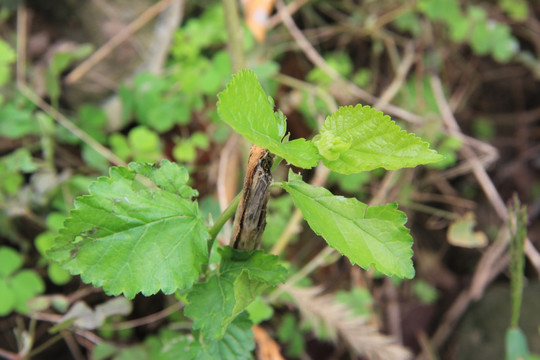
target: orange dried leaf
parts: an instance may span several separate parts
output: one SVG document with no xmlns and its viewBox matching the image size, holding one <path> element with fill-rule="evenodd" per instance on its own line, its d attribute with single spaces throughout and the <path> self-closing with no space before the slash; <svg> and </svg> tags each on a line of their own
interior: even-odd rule
<svg viewBox="0 0 540 360">
<path fill-rule="evenodd" d="M 257 360 L 284 360 L 284 359 L 280 352 L 280 348 L 278 344 L 274 341 L 262 327 L 258 326 L 253 326 L 252 330 L 254 334 L 254 339 L 257 344 Z"/>
<path fill-rule="evenodd" d="M 244 0 L 244 9 L 245 21 L 248 27 L 251 31 L 258 42 L 263 42 L 266 35 L 268 18 L 272 11 L 275 1 L 276 0 Z"/>
</svg>

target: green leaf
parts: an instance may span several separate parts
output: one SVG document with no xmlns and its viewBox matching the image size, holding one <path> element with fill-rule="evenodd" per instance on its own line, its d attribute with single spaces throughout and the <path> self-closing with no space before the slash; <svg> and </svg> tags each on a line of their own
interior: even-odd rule
<svg viewBox="0 0 540 360">
<path fill-rule="evenodd" d="M 100 108 L 94 106 L 88 105 L 82 105 L 78 111 L 78 117 L 77 122 L 81 128 L 87 132 L 94 139 L 102 144 L 106 142 L 106 134 L 104 129 L 106 125 L 107 121 L 107 116 L 104 110 Z"/>
<path fill-rule="evenodd" d="M 85 164 L 96 169 L 101 173 L 106 173 L 109 166 L 109 162 L 103 155 L 103 154 L 97 151 L 89 145 L 83 142 L 82 146 L 81 153 L 82 158 Z"/>
<path fill-rule="evenodd" d="M 299 328 L 298 321 L 294 315 L 290 313 L 286 313 L 282 321 L 277 330 L 277 336 L 281 344 L 287 344 L 286 354 L 291 357 L 298 357 L 304 353 L 305 349 L 304 332 L 306 331 L 302 328 Z"/>
<path fill-rule="evenodd" d="M 459 3 L 455 0 L 420 0 L 417 4 L 418 9 L 430 19 L 433 20 L 442 20 L 446 22 L 450 22 L 454 19 L 459 17 L 461 13 Z"/>
<path fill-rule="evenodd" d="M 518 21 L 525 21 L 528 16 L 528 6 L 526 0 L 499 0 L 499 5 L 513 20 Z"/>
<path fill-rule="evenodd" d="M 412 238 L 404 225 L 407 220 L 405 214 L 398 210 L 395 203 L 382 206 L 369 206 L 353 198 L 347 198 L 340 196 L 335 196 L 325 188 L 312 186 L 302 181 L 301 176 L 289 171 L 289 182 L 282 182 L 281 186 L 292 196 L 294 203 L 301 211 L 311 228 L 325 239 L 330 246 L 349 258 L 352 264 L 357 264 L 367 270 L 372 264 L 375 269 L 389 276 L 411 278 L 415 275 L 412 261 Z"/>
<path fill-rule="evenodd" d="M 154 162 L 161 158 L 160 143 L 159 135 L 145 126 L 138 126 L 132 129 L 131 129 L 128 135 L 128 142 L 133 154 L 137 161 L 146 162 Z"/>
<path fill-rule="evenodd" d="M 0 278 L 0 294 L 3 294 L 0 297 L 0 316 L 4 316 L 9 314 L 13 310 L 15 306 L 16 300 L 15 296 L 12 290 L 8 285 L 5 279 Z"/>
<path fill-rule="evenodd" d="M 265 148 L 296 166 L 304 168 L 310 168 L 316 165 L 320 157 L 315 146 L 311 142 L 304 139 L 298 139 L 288 142 L 282 143 L 286 128 L 286 119 L 280 112 L 274 113 L 272 100 L 268 97 L 259 83 L 253 71 L 249 70 L 243 70 L 235 75 L 225 90 L 218 95 L 219 100 L 217 104 L 218 112 L 222 120 L 247 139 L 257 145 Z"/>
<path fill-rule="evenodd" d="M 249 313 L 249 317 L 253 324 L 258 324 L 264 321 L 269 319 L 273 316 L 274 312 L 273 307 L 263 302 L 259 296 L 246 309 Z"/>
<path fill-rule="evenodd" d="M 49 265 L 47 269 L 47 273 L 49 278 L 54 284 L 59 285 L 64 285 L 71 280 L 71 276 L 69 272 L 68 271 L 63 269 L 58 263 L 53 262 Z"/>
<path fill-rule="evenodd" d="M 448 23 L 449 28 L 450 32 L 450 37 L 454 42 L 458 42 L 462 41 L 466 39 L 469 33 L 472 24 L 466 17 L 460 16 L 453 19 L 453 21 Z"/>
<path fill-rule="evenodd" d="M 196 159 L 197 153 L 194 145 L 189 141 L 182 141 L 174 146 L 172 154 L 175 160 L 179 162 L 192 162 Z"/>
<path fill-rule="evenodd" d="M 7 247 L 0 247 L 0 277 L 4 277 L 8 276 L 13 273 L 22 266 L 23 261 L 21 256 L 18 252 L 11 248 Z"/>
<path fill-rule="evenodd" d="M 20 313 L 27 313 L 29 310 L 26 304 L 29 299 L 41 293 L 45 290 L 45 286 L 40 276 L 32 270 L 25 269 L 21 271 L 16 271 L 22 266 L 23 262 L 22 256 L 13 249 L 6 247 L 0 247 L 0 317 L 9 314 L 12 310 L 16 310 Z"/>
<path fill-rule="evenodd" d="M 230 56 L 227 51 L 223 50 L 216 53 L 213 58 L 212 62 L 209 66 L 201 75 L 199 83 L 200 89 L 202 93 L 213 96 L 215 94 L 219 91 L 230 76 L 232 66 Z"/>
<path fill-rule="evenodd" d="M 37 295 L 42 293 L 45 289 L 45 285 L 41 277 L 35 272 L 32 270 L 26 269 L 17 273 L 11 280 L 11 285 L 13 293 L 16 299 L 15 310 L 20 313 L 28 313 L 29 309 L 26 302 Z"/>
<path fill-rule="evenodd" d="M 160 169 L 147 165 L 135 163 L 130 164 L 131 169 L 116 167 L 111 168 L 109 177 L 102 177 L 90 187 L 90 195 L 76 198 L 75 205 L 58 238 L 56 246 L 49 254 L 52 259 L 59 262 L 73 274 L 80 274 L 84 282 L 103 287 L 108 294 L 118 295 L 123 292 L 129 299 L 139 292 L 149 296 L 161 290 L 168 294 L 175 292 L 178 288 L 187 289 L 197 280 L 201 265 L 207 262 L 207 233 L 196 202 L 190 201 L 194 192 L 185 183 L 187 179 L 185 172 L 176 165 L 164 160 Z M 151 180 L 157 188 L 147 188 L 134 177 L 138 174 Z"/>
<path fill-rule="evenodd" d="M 204 150 L 208 150 L 210 146 L 210 141 L 207 135 L 203 132 L 197 131 L 190 136 L 190 140 L 192 144 L 196 147 Z"/>
<path fill-rule="evenodd" d="M 247 135 L 261 142 L 280 142 L 285 134 L 286 128 L 286 123 L 284 118 L 274 116 L 273 105 L 258 81 L 254 72 L 250 70 L 242 70 L 236 74 L 228 84 L 225 90 L 218 95 L 219 100 L 217 106 L 220 117 L 242 135 L 251 140 Z M 261 146 L 256 141 L 252 141 Z"/>
<path fill-rule="evenodd" d="M 10 80 L 11 76 L 11 65 L 16 59 L 16 54 L 15 52 L 8 43 L 0 39 L 0 86 L 4 85 Z"/>
<path fill-rule="evenodd" d="M 192 343 L 190 351 L 190 358 L 198 360 L 238 360 L 251 359 L 251 352 L 255 346 L 253 339 L 253 333 L 251 329 L 252 324 L 247 315 L 244 313 L 238 316 L 228 327 L 223 337 L 218 340 L 201 339 L 199 343 Z"/>
<path fill-rule="evenodd" d="M 324 164 L 332 170 L 344 174 L 348 174 L 371 170 L 380 167 L 391 170 L 407 167 L 411 167 L 440 160 L 441 156 L 434 151 L 429 149 L 429 144 L 418 138 L 413 134 L 408 134 L 392 121 L 389 116 L 367 106 L 358 105 L 342 107 L 336 112 L 327 118 L 323 124 L 320 133 L 313 140 L 323 158 Z"/>
<path fill-rule="evenodd" d="M 162 77 L 148 73 L 141 73 L 134 78 L 134 87 L 132 96 L 130 96 L 130 90 L 124 89 L 122 94 L 126 107 L 125 115 L 129 115 L 132 109 L 139 123 L 147 126 L 159 132 L 164 132 L 170 130 L 177 123 L 184 124 L 190 121 L 191 106 L 185 97 L 190 94 L 181 93 L 175 80 L 167 77 Z"/>
<path fill-rule="evenodd" d="M 196 284 L 188 296 L 188 304 L 185 309 L 185 315 L 194 319 L 193 329 L 199 329 L 204 338 L 215 339 L 222 338 L 231 322 L 259 295 L 267 288 L 284 281 L 287 273 L 286 269 L 279 265 L 279 259 L 273 255 L 266 254 L 262 251 L 247 252 L 234 250 L 229 247 L 219 249 L 222 256 L 221 265 L 217 274 L 204 283 Z"/>
<path fill-rule="evenodd" d="M 2 157 L 1 162 L 3 162 L 7 165 L 8 169 L 13 170 L 20 171 L 26 173 L 31 173 L 36 171 L 39 167 L 32 157 L 31 153 L 28 149 L 24 148 L 20 148 L 7 155 Z"/>
<path fill-rule="evenodd" d="M 94 360 L 105 360 L 118 353 L 121 349 L 115 345 L 105 342 L 100 342 L 93 347 L 92 352 L 92 357 L 90 357 Z"/>
<path fill-rule="evenodd" d="M 0 63 L 0 87 L 3 86 L 10 80 L 11 76 L 11 71 L 10 66 L 3 64 Z M 3 101 L 3 97 L 1 93 L 0 95 L 0 105 L 1 105 Z"/>
<path fill-rule="evenodd" d="M 9 44 L 5 41 L 1 39 L 0 40 L 0 64 L 9 64 L 13 63 L 16 59 L 16 54 L 15 52 Z"/>
<path fill-rule="evenodd" d="M 526 337 L 520 328 L 509 328 L 506 333 L 506 356 L 505 360 L 512 360 L 529 359 L 529 351 Z"/>
<path fill-rule="evenodd" d="M 90 44 L 84 44 L 73 47 L 67 51 L 58 51 L 54 53 L 48 67 L 46 68 L 45 85 L 46 89 L 49 96 L 56 101 L 60 95 L 60 91 L 61 91 L 59 78 L 62 72 L 70 66 L 74 62 L 80 60 L 89 55 L 92 51 L 94 47 Z"/>
<path fill-rule="evenodd" d="M 315 143 L 318 148 L 321 155 L 325 158 L 331 161 L 337 160 L 340 157 L 341 153 L 347 150 L 351 147 L 351 140 L 345 140 L 336 135 L 332 132 L 326 131 L 319 136 L 315 142 Z"/>
<path fill-rule="evenodd" d="M 162 189 L 170 192 L 179 194 L 183 198 L 189 199 L 189 198 L 198 196 L 198 192 L 187 185 L 189 178 L 189 174 L 187 169 L 169 161 L 162 161 L 160 168 L 157 168 L 151 164 L 135 163 L 130 164 L 130 168 L 136 172 L 152 180 L 155 184 L 159 184 Z"/>
<path fill-rule="evenodd" d="M 20 109 L 13 103 L 8 103 L 0 107 L 0 133 L 4 137 L 15 139 L 28 135 L 35 134 L 39 134 L 39 128 L 37 128 L 35 120 L 30 109 Z"/>
<path fill-rule="evenodd" d="M 109 144 L 115 154 L 120 158 L 125 161 L 131 156 L 131 150 L 127 140 L 124 135 L 117 133 L 113 133 L 109 138 Z"/>
<path fill-rule="evenodd" d="M 177 333 L 176 335 L 170 334 L 166 329 L 160 336 L 161 343 L 157 345 L 159 345 L 158 351 L 156 359 L 161 360 L 172 360 L 183 359 L 190 360 L 193 358 L 188 355 L 190 350 L 190 346 L 195 342 L 190 335 L 186 334 L 181 334 Z"/>
</svg>

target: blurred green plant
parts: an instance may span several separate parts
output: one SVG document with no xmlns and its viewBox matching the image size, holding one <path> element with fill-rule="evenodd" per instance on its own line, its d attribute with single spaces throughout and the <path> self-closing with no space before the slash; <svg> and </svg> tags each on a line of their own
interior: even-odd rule
<svg viewBox="0 0 540 360">
<path fill-rule="evenodd" d="M 109 138 L 109 144 L 116 155 L 125 161 L 156 162 L 164 156 L 161 149 L 162 145 L 158 134 L 153 130 L 144 125 L 140 125 L 131 129 L 126 137 L 120 133 L 114 133 Z"/>
<path fill-rule="evenodd" d="M 267 225 L 263 234 L 262 242 L 266 247 L 270 247 L 276 243 L 290 219 L 293 212 L 293 203 L 290 197 L 281 196 L 273 199 L 268 203 Z M 290 243 L 293 243 L 298 239 L 296 234 L 290 238 Z"/>
<path fill-rule="evenodd" d="M 496 131 L 493 122 L 486 118 L 478 118 L 474 120 L 473 125 L 473 130 L 475 137 L 485 141 L 491 141 L 495 135 Z"/>
<path fill-rule="evenodd" d="M 504 10 L 513 20 L 521 22 L 525 20 L 529 14 L 528 3 L 526 0 L 498 0 L 498 3 L 502 10 Z"/>
<path fill-rule="evenodd" d="M 60 77 L 64 71 L 68 69 L 76 61 L 86 58 L 93 50 L 93 46 L 89 44 L 75 46 L 67 50 L 58 51 L 54 53 L 45 73 L 45 85 L 47 93 L 51 100 L 53 107 L 58 108 L 58 103 L 61 93 Z"/>
<path fill-rule="evenodd" d="M 366 193 L 365 186 L 372 178 L 372 174 L 367 172 L 363 172 L 354 174 L 342 174 L 335 172 L 331 172 L 328 178 L 328 184 L 331 185 L 335 184 L 343 191 L 346 193 L 353 194 L 359 198 L 363 198 Z"/>
<path fill-rule="evenodd" d="M 417 9 L 430 20 L 439 21 L 448 26 L 450 39 L 455 42 L 467 42 L 471 47 L 475 54 L 480 55 L 490 55 L 496 60 L 503 63 L 511 60 L 519 51 L 519 44 L 516 38 L 512 35 L 510 27 L 507 25 L 488 18 L 486 11 L 481 7 L 469 4 L 466 7 L 465 11 L 462 11 L 460 2 L 457 0 L 420 0 L 417 4 Z"/>
<path fill-rule="evenodd" d="M 538 359 L 539 355 L 531 354 L 528 348 L 527 338 L 519 326 L 519 321 L 522 301 L 525 259 L 524 247 L 527 240 L 527 208 L 521 204 L 516 193 L 513 198 L 513 202 L 509 208 L 509 220 L 508 225 L 510 233 L 509 251 L 510 257 L 511 303 L 512 304 L 510 326 L 506 333 L 506 340 L 505 344 L 506 352 L 506 360 Z"/>
<path fill-rule="evenodd" d="M 335 297 L 338 302 L 344 304 L 351 310 L 354 315 L 359 316 L 363 316 L 367 318 L 371 317 L 373 314 L 373 298 L 370 292 L 365 288 L 356 287 L 349 291 L 338 291 Z"/>
<path fill-rule="evenodd" d="M 8 43 L 1 39 L 0 40 L 0 87 L 4 86 L 11 78 L 11 64 L 15 62 L 16 58 L 15 52 Z M 0 106 L 3 101 L 2 97 L 0 97 Z"/>
<path fill-rule="evenodd" d="M 119 91 L 123 106 L 123 120 L 126 124 L 133 116 L 136 122 L 160 133 L 171 130 L 177 124 L 186 124 L 190 121 L 191 111 L 191 104 L 188 93 L 181 91 L 177 83 L 173 78 L 160 76 L 148 73 L 141 73 L 136 76 L 133 83 L 133 89 L 123 85 Z M 199 106 L 203 106 L 201 102 Z"/>
<path fill-rule="evenodd" d="M 425 281 L 419 279 L 415 279 L 412 284 L 412 288 L 414 295 L 419 299 L 421 303 L 429 305 L 435 303 L 439 297 L 439 293 L 435 287 Z"/>
<path fill-rule="evenodd" d="M 172 154 L 175 159 L 179 162 L 185 163 L 189 163 L 193 162 L 196 158 L 197 152 L 196 154 L 197 149 L 208 150 L 210 145 L 210 141 L 208 137 L 205 133 L 201 132 L 193 132 L 189 138 L 185 139 L 177 139 Z"/>
<path fill-rule="evenodd" d="M 47 230 L 38 235 L 34 240 L 36 248 L 43 257 L 39 262 L 38 265 L 43 265 L 47 266 L 47 273 L 50 280 L 57 285 L 65 285 L 71 278 L 71 276 L 67 270 L 62 269 L 58 263 L 51 260 L 47 254 L 47 252 L 55 245 L 55 239 L 58 235 L 58 231 L 63 227 L 63 222 L 66 220 L 67 216 L 61 213 L 52 212 L 48 215 L 46 220 Z"/>
<path fill-rule="evenodd" d="M 4 137 L 11 139 L 17 139 L 26 136 L 39 134 L 39 129 L 36 125 L 34 120 L 33 113 L 35 109 L 34 105 L 21 95 L 17 93 L 12 95 L 9 99 L 3 98 L 4 102 L 0 104 L 0 133 Z"/>
<path fill-rule="evenodd" d="M 305 349 L 304 334 L 309 330 L 304 327 L 306 326 L 299 326 L 299 321 L 294 314 L 287 313 L 282 318 L 277 330 L 277 337 L 281 344 L 286 344 L 286 354 L 291 357 L 298 357 L 304 353 Z"/>
<path fill-rule="evenodd" d="M 23 264 L 23 258 L 18 252 L 8 247 L 0 247 L 0 295 L 0 316 L 4 316 L 14 311 L 25 314 L 29 312 L 27 301 L 44 292 L 45 286 L 42 279 L 35 271 L 29 269 L 19 270 Z"/>
<path fill-rule="evenodd" d="M 32 173 L 38 169 L 38 166 L 34 160 L 29 150 L 25 148 L 20 148 L 0 158 L 0 172 L 2 175 L 0 178 L 0 202 L 5 203 L 6 197 L 15 195 L 20 189 L 24 182 L 24 174 Z"/>
</svg>

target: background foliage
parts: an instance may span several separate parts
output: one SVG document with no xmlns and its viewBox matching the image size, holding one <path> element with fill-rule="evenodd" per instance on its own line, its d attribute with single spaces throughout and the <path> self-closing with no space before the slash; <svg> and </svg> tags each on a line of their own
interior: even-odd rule
<svg viewBox="0 0 540 360">
<path fill-rule="evenodd" d="M 88 19 L 110 19 L 122 29 L 132 21 L 118 16 L 131 11 L 109 11 L 108 18 L 63 2 L 7 1 L 0 5 L 0 298 L 0 356 L 7 358 L 173 359 L 177 358 L 238 359 L 273 351 L 287 358 L 407 358 L 414 354 L 440 359 L 467 358 L 468 354 L 501 355 L 506 334 L 506 358 L 530 357 L 540 352 L 540 322 L 536 288 L 540 272 L 538 224 L 540 193 L 538 154 L 538 104 L 540 69 L 540 8 L 536 2 L 499 0 L 490 2 L 449 0 L 389 1 L 293 1 L 283 5 L 278 1 L 263 42 L 257 42 L 248 28 L 242 27 L 237 41 L 227 37 L 227 3 L 207 1 L 186 3 L 159 71 L 140 71 L 128 64 L 148 52 L 138 31 L 101 61 L 78 84 L 69 82 L 72 71 L 117 32 L 100 23 L 92 32 L 85 28 Z M 207 247 L 207 231 L 239 190 L 248 147 L 223 120 L 242 136 L 263 144 L 295 167 L 291 175 L 283 164 L 273 172 L 277 185 L 272 191 L 263 248 L 244 264 L 227 248 L 217 250 L 217 243 L 228 242 L 227 225 L 211 249 Z M 395 251 L 410 256 L 413 249 L 414 270 L 409 264 L 395 265 L 395 254 L 385 254 L 381 266 L 364 272 L 371 263 L 370 253 L 348 260 L 327 248 L 319 233 L 342 254 L 355 244 L 329 234 L 318 224 L 332 216 L 336 227 L 371 243 L 365 229 L 385 230 L 389 239 L 409 228 L 412 236 Z M 235 95 L 223 90 L 237 68 L 229 46 L 239 41 L 245 64 L 260 79 Z M 420 167 L 395 171 L 427 148 L 421 139 L 428 140 L 445 159 Z M 405 149 L 391 137 L 401 130 L 385 120 L 379 110 L 418 136 Z M 346 121 L 348 111 L 374 115 L 364 129 Z M 368 162 L 354 163 L 359 152 L 385 163 L 384 170 Z M 515 202 L 510 212 L 505 204 L 515 191 L 529 212 Z M 270 136 L 254 135 L 251 128 L 268 123 Z M 137 283 L 143 274 L 150 273 L 166 282 Z M 155 4 L 133 4 L 133 19 Z M 471 322 L 483 341 L 474 343 L 467 327 Z M 372 143 L 352 143 L 358 132 L 371 137 Z M 346 204 L 337 215 L 327 210 L 339 199 Z M 78 230 L 71 233 L 62 226 L 74 208 L 69 224 Z M 117 266 L 111 270 L 98 265 L 106 258 Z M 245 100 L 240 113 L 229 103 L 239 103 L 238 96 Z M 186 289 L 195 283 L 193 292 L 176 291 L 180 281 Z M 349 217 L 362 220 L 362 226 L 343 222 Z M 178 239 L 178 226 L 192 236 Z M 397 274 L 409 280 L 384 276 L 380 272 Z M 321 159 L 331 172 L 315 167 Z M 384 139 L 380 152 L 369 152 Z M 181 268 L 181 279 L 168 271 Z M 112 228 L 94 232 L 104 222 Z M 57 263 L 66 261 L 72 275 Z M 109 247 L 107 240 L 113 238 L 119 247 Z M 369 223 L 372 212 L 376 212 L 379 220 Z M 490 323 L 494 313 L 502 325 Z M 282 136 L 289 133 L 289 142 L 280 142 Z M 150 258 L 161 258 L 156 268 Z M 201 266 L 207 277 L 198 278 Z"/>
</svg>

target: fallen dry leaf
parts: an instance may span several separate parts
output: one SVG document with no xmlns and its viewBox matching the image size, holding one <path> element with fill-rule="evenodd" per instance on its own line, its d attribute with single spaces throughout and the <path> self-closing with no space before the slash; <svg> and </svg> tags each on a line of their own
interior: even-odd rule
<svg viewBox="0 0 540 360">
<path fill-rule="evenodd" d="M 253 326 L 252 328 L 254 335 L 254 339 L 257 345 L 257 350 L 256 352 L 257 360 L 284 360 L 284 359 L 280 352 L 280 348 L 278 344 L 274 341 L 262 327 L 258 326 Z"/>
<path fill-rule="evenodd" d="M 255 38 L 258 42 L 264 42 L 266 34 L 269 15 L 271 14 L 275 1 L 276 0 L 243 0 L 244 8 L 244 15 L 246 24 L 253 34 Z"/>
</svg>

